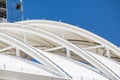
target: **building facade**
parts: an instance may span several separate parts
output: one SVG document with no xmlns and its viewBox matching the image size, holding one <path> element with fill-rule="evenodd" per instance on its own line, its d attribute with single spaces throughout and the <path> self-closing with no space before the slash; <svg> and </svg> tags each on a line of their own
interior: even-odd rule
<svg viewBox="0 0 120 80">
<path fill-rule="evenodd" d="M 21 21 L 22 19 L 22 12 L 23 14 L 22 9 L 22 1 L 20 0 L 0 0 L 0 22 L 12 22 Z"/>
</svg>

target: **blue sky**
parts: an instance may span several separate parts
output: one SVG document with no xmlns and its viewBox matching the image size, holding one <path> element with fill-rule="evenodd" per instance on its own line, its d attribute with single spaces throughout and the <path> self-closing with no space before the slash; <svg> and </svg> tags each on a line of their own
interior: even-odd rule
<svg viewBox="0 0 120 80">
<path fill-rule="evenodd" d="M 27 19 L 43 19 L 54 20 L 56 21 L 61 20 L 63 22 L 68 23 L 74 25 L 79 25 L 80 27 L 90 31 L 106 39 L 114 44 L 118 46 L 120 46 L 120 0 L 23 0 L 24 8 L 24 18 Z"/>
</svg>

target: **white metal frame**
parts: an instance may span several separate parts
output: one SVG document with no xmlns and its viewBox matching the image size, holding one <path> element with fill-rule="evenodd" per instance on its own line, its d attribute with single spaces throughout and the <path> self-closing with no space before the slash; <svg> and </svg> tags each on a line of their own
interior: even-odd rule
<svg viewBox="0 0 120 80">
<path fill-rule="evenodd" d="M 78 28 L 74 26 L 67 24 L 59 22 L 43 20 L 39 21 L 39 20 L 34 21 L 30 20 L 32 21 L 26 21 L 20 22 L 16 24 L 6 23 L 0 24 L 0 30 L 3 32 L 5 32 L 1 30 L 3 30 L 8 31 L 6 30 L 12 31 L 16 30 L 17 31 L 22 31 L 24 33 L 28 33 L 36 35 L 40 37 L 51 41 L 56 43 L 60 45 L 60 46 L 53 48 L 47 49 L 44 51 L 39 49 L 40 50 L 39 53 L 35 50 L 34 51 L 34 47 L 30 45 L 27 45 L 27 41 L 26 36 L 24 35 L 22 35 L 26 37 L 24 37 L 24 42 L 21 42 L 15 38 L 14 38 L 9 35 L 4 34 L 4 33 L 0 33 L 1 38 L 0 39 L 1 40 L 6 42 L 12 45 L 14 45 L 14 47 L 16 47 L 17 54 L 19 57 L 19 49 L 24 51 L 25 52 L 29 55 L 33 57 L 37 60 L 41 62 L 42 61 L 48 66 L 55 70 L 59 71 L 62 76 L 67 76 L 66 74 L 61 71 L 55 63 L 54 63 L 48 58 L 44 56 L 45 51 L 47 51 L 58 50 L 64 48 L 66 49 L 67 57 L 70 57 L 70 51 L 74 52 L 76 54 L 84 59 L 97 68 L 105 74 L 108 78 L 113 79 L 119 79 L 119 75 L 117 75 L 109 68 L 96 58 L 87 52 L 86 50 L 98 48 L 104 47 L 107 50 L 106 55 L 107 55 L 109 59 L 110 57 L 109 51 L 111 50 L 113 51 L 115 55 L 120 56 L 119 51 L 120 53 L 120 50 L 115 46 L 109 42 L 98 36 L 80 28 Z M 83 37 L 85 36 L 94 41 L 97 43 L 101 44 L 97 46 L 88 47 L 84 48 L 80 48 L 78 47 L 74 44 L 69 41 L 64 39 L 65 37 L 65 32 L 63 33 L 62 31 L 62 37 L 58 36 L 57 35 L 52 33 L 48 31 L 43 30 L 39 27 L 41 26 L 52 27 L 58 29 L 58 30 L 61 29 L 65 30 Z M 11 41 L 13 40 L 14 42 Z M 30 53 L 32 54 L 29 54 Z"/>
</svg>

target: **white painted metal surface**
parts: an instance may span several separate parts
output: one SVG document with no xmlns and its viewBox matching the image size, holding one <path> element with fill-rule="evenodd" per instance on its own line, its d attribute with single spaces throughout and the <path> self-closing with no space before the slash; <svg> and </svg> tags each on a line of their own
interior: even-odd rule
<svg viewBox="0 0 120 80">
<path fill-rule="evenodd" d="M 48 69 L 44 71 L 46 71 L 51 74 L 52 72 L 52 77 L 57 76 L 55 77 L 59 77 L 63 79 L 80 80 L 110 80 L 108 79 L 115 80 L 119 80 L 120 78 L 120 72 L 118 68 L 120 67 L 119 63 L 120 59 L 120 49 L 111 43 L 104 39 L 92 33 L 80 28 L 67 24 L 60 22 L 51 21 L 45 20 L 30 20 L 28 21 L 24 21 L 16 23 L 1 23 L 0 26 L 0 53 L 3 53 L 16 56 L 22 58 L 32 60 L 34 59 L 43 64 L 39 64 L 44 66 Z M 47 73 L 43 74 L 40 70 L 40 75 L 47 75 Z M 28 70 L 26 69 L 26 72 L 33 74 Z M 19 68 L 21 65 L 16 66 L 21 70 L 21 68 Z M 19 63 L 17 60 L 15 64 Z M 4 68 L 5 65 L 1 66 Z M 26 68 L 25 64 L 23 66 Z M 80 64 L 84 64 L 85 65 L 80 65 Z M 41 69 L 40 67 L 37 69 Z M 5 58 L 8 60 L 10 59 Z M 16 70 L 13 71 L 17 71 L 17 68 Z M 109 62 L 110 64 L 107 63 Z M 112 64 L 113 66 L 110 65 Z M 84 76 L 87 75 L 89 76 Z"/>
</svg>

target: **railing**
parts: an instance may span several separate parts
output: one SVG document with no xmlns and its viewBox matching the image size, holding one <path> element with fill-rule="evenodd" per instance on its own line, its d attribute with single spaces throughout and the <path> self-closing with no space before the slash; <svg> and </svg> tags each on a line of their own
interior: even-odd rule
<svg viewBox="0 0 120 80">
<path fill-rule="evenodd" d="M 17 66 L 12 66 L 4 64 L 1 65 L 0 63 L 0 69 L 2 70 L 6 70 L 11 71 L 20 72 L 27 73 L 40 75 L 40 73 L 43 73 L 39 70 L 31 68 L 30 70 L 30 68 L 26 68 Z M 83 76 L 79 76 L 81 77 L 76 77 L 78 78 L 73 80 L 102 80 L 100 79 L 90 78 Z M 86 76 L 88 76 L 87 74 Z"/>
<path fill-rule="evenodd" d="M 78 78 L 74 80 L 101 80 L 103 79 L 98 79 L 85 77 L 85 76 L 80 76 L 82 77 L 78 77 Z M 89 75 L 85 75 L 87 76 Z"/>
<path fill-rule="evenodd" d="M 0 69 L 3 70 L 14 71 L 19 72 L 28 73 L 40 75 L 40 70 L 35 69 L 31 68 L 30 70 L 30 68 L 26 68 L 17 66 L 12 66 L 4 64 L 1 65 L 0 63 Z"/>
</svg>

